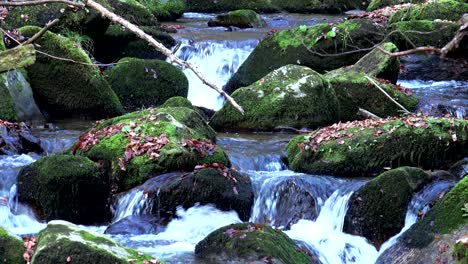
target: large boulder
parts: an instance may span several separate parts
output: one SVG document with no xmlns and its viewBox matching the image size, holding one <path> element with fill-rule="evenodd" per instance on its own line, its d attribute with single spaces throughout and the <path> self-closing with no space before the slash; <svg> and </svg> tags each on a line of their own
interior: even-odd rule
<svg viewBox="0 0 468 264">
<path fill-rule="evenodd" d="M 15 264 L 24 264 L 23 254 L 25 250 L 23 245 L 23 241 L 18 237 L 4 229 L 0 226 L 0 261 L 4 263 Z"/>
<path fill-rule="evenodd" d="M 439 118 L 411 116 L 400 118 L 356 121 L 338 124 L 315 131 L 311 135 L 294 137 L 289 143 L 287 149 L 290 168 L 295 171 L 306 172 L 312 174 L 323 174 L 350 177 L 370 176 L 379 174 L 387 167 L 394 168 L 402 166 L 415 166 L 430 169 L 443 167 L 466 156 L 468 148 L 468 120 L 452 118 Z"/>
<path fill-rule="evenodd" d="M 343 232 L 365 237 L 368 241 L 378 248 L 387 240 L 399 232 L 404 227 L 406 211 L 414 193 L 420 190 L 424 185 L 430 181 L 430 176 L 420 169 L 409 167 L 402 167 L 384 173 L 373 179 L 358 190 L 353 193 L 348 203 L 348 210 L 344 222 Z"/>
<path fill-rule="evenodd" d="M 131 57 L 145 59 L 158 59 L 165 60 L 166 56 L 151 46 L 144 40 L 141 39 L 132 32 L 118 25 L 111 25 L 103 35 L 94 38 L 94 57 L 99 61 L 105 63 L 111 63 L 125 57 Z M 147 26 L 142 26 L 141 29 L 146 33 L 150 35 L 159 42 L 163 44 L 166 48 L 171 49 L 176 43 L 175 39 L 159 27 Z"/>
<path fill-rule="evenodd" d="M 333 90 L 330 87 L 328 82 L 321 75 L 307 67 L 295 65 L 287 65 L 274 71 L 250 86 L 241 88 L 235 91 L 232 96 L 244 109 L 245 113 L 241 114 L 229 104 L 225 104 L 223 108 L 214 115 L 210 124 L 217 130 L 272 130 L 280 126 L 299 128 L 310 127 L 314 128 L 325 125 L 331 124 L 338 121 L 339 111 L 338 101 Z"/>
<path fill-rule="evenodd" d="M 414 263 L 418 264 L 429 263 L 466 263 L 467 250 L 466 241 L 466 235 L 468 231 L 468 220 L 461 208 L 466 208 L 466 202 L 468 199 L 468 177 L 465 177 L 448 192 L 424 217 L 423 219 L 412 226 L 409 230 L 402 234 L 398 242 L 383 253 L 378 259 L 376 263 L 380 264 L 395 263 Z"/>
<path fill-rule="evenodd" d="M 235 1 L 229 0 L 221 0 L 217 1 L 209 0 L 188 0 L 187 3 L 187 10 L 191 12 L 212 12 L 231 11 L 241 9 L 249 9 L 253 10 L 257 12 L 272 12 L 277 10 L 271 4 L 270 0 L 239 0 Z"/>
<path fill-rule="evenodd" d="M 265 38 L 254 50 L 238 70 L 230 79 L 224 88 L 228 93 L 232 93 L 238 88 L 247 86 L 260 79 L 272 71 L 288 64 L 296 64 L 308 67 L 319 72 L 336 69 L 340 67 L 350 65 L 356 62 L 366 53 L 366 49 L 371 47 L 382 40 L 382 36 L 372 32 L 381 32 L 385 29 L 368 20 L 358 19 L 356 20 L 350 20 L 337 24 L 320 24 L 308 27 L 304 26 L 288 30 L 284 30 Z M 362 49 L 362 52 L 348 52 L 357 48 Z"/>
<path fill-rule="evenodd" d="M 309 258 L 304 252 L 300 250 L 288 236 L 281 231 L 270 227 L 252 223 L 244 223 L 240 224 L 234 224 L 223 227 L 213 232 L 200 242 L 197 245 L 195 249 L 195 255 L 200 258 L 215 263 L 258 263 L 262 262 L 277 263 L 289 263 L 293 264 L 308 263 L 316 263 Z"/>
<path fill-rule="evenodd" d="M 147 2 L 148 8 L 156 18 L 160 21 L 173 21 L 181 17 L 186 10 L 187 6 L 185 0 L 155 0 Z"/>
<path fill-rule="evenodd" d="M 396 32 L 389 37 L 401 50 L 411 49 L 415 47 L 430 46 L 440 48 L 444 46 L 454 37 L 460 26 L 459 24 L 447 21 L 442 22 L 438 22 L 430 20 L 414 20 L 410 21 L 403 21 L 394 23 L 390 25 L 390 30 Z"/>
<path fill-rule="evenodd" d="M 41 110 L 49 114 L 51 118 L 76 117 L 81 117 L 100 118 L 118 115 L 122 113 L 122 107 L 117 97 L 108 84 L 100 74 L 98 67 L 94 65 L 88 55 L 72 41 L 64 37 L 47 31 L 44 35 L 35 42 L 39 45 L 38 50 L 57 57 L 73 60 L 74 62 L 53 59 L 48 56 L 42 54 L 38 54 L 36 63 L 28 67 L 27 66 L 28 74 L 35 98 Z M 25 36 L 31 37 L 41 29 L 37 27 L 24 27 L 18 30 Z"/>
<path fill-rule="evenodd" d="M 158 25 L 157 19 L 151 12 L 148 7 L 136 0 L 109 0 L 109 4 L 113 9 L 116 14 L 122 17 L 132 23 L 138 26 L 153 26 Z"/>
<path fill-rule="evenodd" d="M 143 263 L 157 263 L 155 259 L 148 255 L 140 253 L 132 249 L 125 247 L 105 236 L 92 232 L 85 231 L 84 229 L 70 223 L 63 221 L 51 221 L 46 228 L 39 233 L 37 246 L 31 262 L 33 264 L 45 264 L 68 263 L 92 264 L 96 263 L 105 264 L 120 264 Z"/>
<path fill-rule="evenodd" d="M 149 109 L 132 113 L 105 121 L 88 131 L 80 137 L 74 148 L 75 153 L 88 157 L 94 161 L 99 161 L 109 165 L 112 171 L 112 178 L 116 185 L 116 191 L 124 191 L 143 183 L 148 179 L 166 172 L 177 171 L 192 171 L 196 165 L 207 163 L 217 163 L 231 166 L 226 155 L 220 147 L 215 145 L 216 133 L 195 110 L 183 107 L 167 107 L 165 108 Z"/>
<path fill-rule="evenodd" d="M 340 108 L 340 121 L 349 121 L 358 119 L 358 109 L 361 108 L 383 118 L 400 115 L 402 110 L 398 105 L 387 97 L 387 94 L 409 111 L 415 110 L 418 104 L 418 100 L 410 91 L 394 85 L 388 82 L 368 77 L 368 74 L 349 71 L 339 70 L 328 72 L 324 76 L 334 91 L 338 99 Z M 378 87 L 384 90 L 386 94 L 383 93 Z"/>
<path fill-rule="evenodd" d="M 43 120 L 43 116 L 37 106 L 33 97 L 32 89 L 22 72 L 26 71 L 14 70 L 4 73 L 0 73 L 0 98 L 3 98 L 0 102 L 0 119 L 11 121 L 22 121 Z"/>
<path fill-rule="evenodd" d="M 30 129 L 23 123 L 13 123 L 5 121 L 0 119 L 0 155 L 8 155 L 23 154 L 33 152 L 40 154 L 44 152 L 44 150 L 39 139 L 32 135 Z"/>
<path fill-rule="evenodd" d="M 367 7 L 367 9 L 366 9 L 368 12 L 375 11 L 375 10 L 389 6 L 407 3 L 411 3 L 416 4 L 425 2 L 425 0 L 372 0 Z"/>
<path fill-rule="evenodd" d="M 92 161 L 84 157 L 69 155 L 52 155 L 40 159 L 34 163 L 23 168 L 18 175 L 18 194 L 20 201 L 27 203 L 32 205 L 41 211 L 44 219 L 48 220 L 61 219 L 73 222 L 79 224 L 90 224 L 101 223 L 109 220 L 110 216 L 110 205 L 109 207 L 110 187 L 109 176 L 102 172 L 100 168 Z"/>
<path fill-rule="evenodd" d="M 234 170 L 218 167 L 216 163 L 214 167 L 208 167 L 180 177 L 166 183 L 156 190 L 149 190 L 149 195 L 148 199 L 151 205 L 153 215 L 170 216 L 175 216 L 177 207 L 181 206 L 186 209 L 194 206 L 198 203 L 202 205 L 211 204 L 221 210 L 228 211 L 233 210 L 237 212 L 241 220 L 246 221 L 249 219 L 254 197 L 250 179 L 249 177 L 241 174 Z"/>
<path fill-rule="evenodd" d="M 434 20 L 439 19 L 443 20 L 458 21 L 463 15 L 463 14 L 468 12 L 468 3 L 462 1 L 450 0 L 439 0 L 435 1 L 429 1 L 422 4 L 417 5 L 413 5 L 407 8 L 398 11 L 390 17 L 389 24 L 390 24 L 402 21 L 423 20 Z"/>
<path fill-rule="evenodd" d="M 181 96 L 186 97 L 188 93 L 188 80 L 184 73 L 178 68 L 167 62 L 158 60 L 148 60 L 132 58 L 125 58 L 120 60 L 118 64 L 111 69 L 106 76 L 109 83 L 119 98 L 123 106 L 126 111 L 133 111 L 144 108 L 152 107 L 156 107 L 162 104 L 168 99 L 175 96 Z"/>
<path fill-rule="evenodd" d="M 232 27 L 230 26 L 241 28 L 259 28 L 266 27 L 266 23 L 261 16 L 254 11 L 250 10 L 241 9 L 241 10 L 232 11 L 225 14 L 218 15 L 215 19 L 211 19 L 208 23 L 208 27 Z"/>
</svg>

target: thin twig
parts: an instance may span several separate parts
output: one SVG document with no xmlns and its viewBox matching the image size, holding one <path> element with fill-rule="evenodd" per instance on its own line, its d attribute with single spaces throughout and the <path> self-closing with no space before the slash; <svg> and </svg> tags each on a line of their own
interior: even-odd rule
<svg viewBox="0 0 468 264">
<path fill-rule="evenodd" d="M 50 21 L 39 31 L 30 38 L 24 42 L 19 45 L 25 45 L 33 43 L 33 42 L 39 38 L 44 34 L 52 27 L 59 22 L 59 19 L 55 19 L 51 21 Z"/>
<path fill-rule="evenodd" d="M 399 107 L 406 113 L 411 113 L 406 108 L 396 101 L 382 88 L 376 83 L 373 79 L 366 75 L 365 77 L 387 97 Z"/>
</svg>

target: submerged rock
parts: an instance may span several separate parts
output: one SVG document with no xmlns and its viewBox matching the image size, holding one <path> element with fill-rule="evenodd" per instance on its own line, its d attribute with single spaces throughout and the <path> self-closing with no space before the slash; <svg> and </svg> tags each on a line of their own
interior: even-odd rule
<svg viewBox="0 0 468 264">
<path fill-rule="evenodd" d="M 4 121 L 0 119 L 0 155 L 9 155 L 22 154 L 31 152 L 40 153 L 38 154 L 45 152 L 41 144 L 40 140 L 32 135 L 30 129 L 23 123 L 12 123 Z"/>
<path fill-rule="evenodd" d="M 5 263 L 12 264 L 24 264 L 23 254 L 25 250 L 22 240 L 1 227 L 0 228 L 0 261 Z"/>
<path fill-rule="evenodd" d="M 167 62 L 158 60 L 147 60 L 132 58 L 125 58 L 120 60 L 118 65 L 114 66 L 108 73 L 106 77 L 109 83 L 119 98 L 126 111 L 134 111 L 138 109 L 152 107 L 156 107 L 162 104 L 168 99 L 175 96 L 181 96 L 186 97 L 188 93 L 188 80 L 184 73 L 178 68 Z"/>
<path fill-rule="evenodd" d="M 46 228 L 39 233 L 37 246 L 31 264 L 53 264 L 67 262 L 85 264 L 93 264 L 97 263 L 104 264 L 124 264 L 149 262 L 155 258 L 148 255 L 140 253 L 132 249 L 125 247 L 105 236 L 95 233 L 86 231 L 80 227 L 64 221 L 51 221 Z"/>
<path fill-rule="evenodd" d="M 465 177 L 454 187 L 425 215 L 423 219 L 412 226 L 409 230 L 402 234 L 398 242 L 383 253 L 378 259 L 376 263 L 383 264 L 392 263 L 415 263 L 419 264 L 428 263 L 434 263 L 438 261 L 442 263 L 462 263 L 464 257 L 460 258 L 460 249 L 464 254 L 466 261 L 466 243 L 461 249 L 456 245 L 458 240 L 466 240 L 466 235 L 468 231 L 468 218 L 463 216 L 464 212 L 461 208 L 466 208 L 466 202 L 468 199 L 468 177 Z"/>
<path fill-rule="evenodd" d="M 215 19 L 211 19 L 208 23 L 208 27 L 227 27 L 250 28 L 261 28 L 266 26 L 266 22 L 264 21 L 262 17 L 252 10 L 235 10 L 237 11 L 232 11 L 225 14 L 218 15 Z"/>
<path fill-rule="evenodd" d="M 200 205 L 211 204 L 221 210 L 228 211 L 233 210 L 237 212 L 241 220 L 246 221 L 249 219 L 254 197 L 250 179 L 249 177 L 241 174 L 234 170 L 224 168 L 205 168 L 189 174 L 185 174 L 163 185 L 156 190 L 149 190 L 149 203 L 153 215 L 170 216 L 175 216 L 177 207 L 181 206 L 185 209 L 195 206 L 198 202 Z"/>
<path fill-rule="evenodd" d="M 328 82 L 318 73 L 306 67 L 295 65 L 288 65 L 274 71 L 250 86 L 241 88 L 235 91 L 232 96 L 245 109 L 245 114 L 241 114 L 229 104 L 225 104 L 223 108 L 214 115 L 210 124 L 216 129 L 223 130 L 272 130 L 280 126 L 299 128 L 310 127 L 315 128 L 319 126 L 326 125 L 338 121 L 339 107 L 337 99 L 334 92 L 330 87 Z"/>
<path fill-rule="evenodd" d="M 110 216 L 110 209 L 108 200 L 110 196 L 110 187 L 109 176 L 102 172 L 100 168 L 92 161 L 84 157 L 68 155 L 52 155 L 40 159 L 34 163 L 23 168 L 18 175 L 18 192 L 19 200 L 38 208 L 43 214 L 43 216 L 47 221 L 55 219 L 61 219 L 79 224 L 90 224 L 101 223 L 109 220 Z"/>
<path fill-rule="evenodd" d="M 409 167 L 402 167 L 381 174 L 353 193 L 348 204 L 348 210 L 344 222 L 343 231 L 354 235 L 363 236 L 378 249 L 383 243 L 396 234 L 402 229 L 405 223 L 405 217 L 408 206 L 414 194 L 420 190 L 426 184 L 431 180 L 430 176 L 420 169 Z"/>
<path fill-rule="evenodd" d="M 247 86 L 262 78 L 270 72 L 288 64 L 294 64 L 306 66 L 316 71 L 321 72 L 353 64 L 361 58 L 366 53 L 365 49 L 373 46 L 382 40 L 382 36 L 371 32 L 380 32 L 384 31 L 383 27 L 376 25 L 369 20 L 359 19 L 346 21 L 338 24 L 320 24 L 308 27 L 304 26 L 288 30 L 284 30 L 267 37 L 262 41 L 258 45 L 234 75 L 230 79 L 224 88 L 228 93 L 232 93 L 238 88 Z M 345 53 L 348 51 L 356 49 L 356 46 L 364 50 L 361 52 Z M 353 39 L 353 45 L 348 45 L 348 39 Z M 326 54 L 336 54 L 329 56 Z"/>
<path fill-rule="evenodd" d="M 462 1 L 450 0 L 439 0 L 435 1 L 429 1 L 425 3 L 417 5 L 413 5 L 407 8 L 398 11 L 392 15 L 389 21 L 389 24 L 402 21 L 423 20 L 434 20 L 439 19 L 443 20 L 458 21 L 463 15 L 463 14 L 468 12 L 468 3 Z"/>
<path fill-rule="evenodd" d="M 41 38 L 36 41 L 36 44 L 40 45 L 40 50 L 54 56 L 70 59 L 81 63 L 72 63 L 65 61 L 52 59 L 44 55 L 38 54 L 36 63 L 31 66 L 27 67 L 28 74 L 35 99 L 41 109 L 53 118 L 77 117 L 100 118 L 114 116 L 122 113 L 122 107 L 116 95 L 101 75 L 97 66 L 95 66 L 84 50 L 83 50 L 72 41 L 59 35 L 47 31 Z M 37 27 L 24 27 L 18 30 L 25 36 L 32 36 L 41 29 Z"/>
<path fill-rule="evenodd" d="M 454 118 L 436 118 L 428 117 L 409 116 L 402 118 L 394 118 L 383 120 L 369 120 L 350 122 L 342 124 L 338 124 L 313 132 L 312 136 L 298 136 L 292 139 L 287 146 L 289 165 L 292 170 L 314 174 L 322 174 L 338 176 L 355 177 L 375 175 L 381 173 L 385 167 L 395 168 L 402 166 L 415 166 L 430 169 L 441 168 L 467 155 L 468 143 L 468 121 Z"/>
<path fill-rule="evenodd" d="M 319 263 L 314 261 L 296 246 L 290 238 L 280 230 L 276 230 L 270 227 L 251 223 L 244 223 L 240 224 L 234 224 L 223 227 L 209 234 L 205 239 L 198 243 L 195 249 L 195 253 L 196 257 L 215 263 L 262 263 L 266 262 L 273 263 L 289 263 L 293 264 L 308 263 Z"/>
<path fill-rule="evenodd" d="M 196 165 L 207 163 L 217 163 L 230 166 L 230 162 L 223 150 L 215 144 L 216 136 L 215 132 L 196 111 L 183 107 L 168 107 L 164 108 L 147 109 L 104 121 L 81 136 L 74 148 L 75 153 L 85 156 L 96 162 L 103 162 L 109 165 L 112 171 L 112 179 L 117 186 L 116 191 L 124 191 L 138 185 L 155 176 L 172 171 L 192 171 Z"/>
<path fill-rule="evenodd" d="M 149 215 L 131 215 L 109 225 L 105 231 L 105 234 L 116 235 L 132 235 L 153 234 L 157 234 L 162 232 L 165 230 L 164 225 L 166 225 L 167 221 L 158 217 L 153 216 Z"/>
</svg>

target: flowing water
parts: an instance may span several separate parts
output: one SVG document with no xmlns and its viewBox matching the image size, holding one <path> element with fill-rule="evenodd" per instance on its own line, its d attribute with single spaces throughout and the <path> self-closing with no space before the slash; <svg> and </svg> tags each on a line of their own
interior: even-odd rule
<svg viewBox="0 0 468 264">
<path fill-rule="evenodd" d="M 366 183 L 367 179 L 342 179 L 334 177 L 302 174 L 289 171 L 284 161 L 284 148 L 291 135 L 265 133 L 261 134 L 218 134 L 218 142 L 230 157 L 234 168 L 248 175 L 252 180 L 255 198 L 250 221 L 271 225 L 284 230 L 286 234 L 317 255 L 322 263 L 373 263 L 382 252 L 396 242 L 401 233 L 415 223 L 419 215 L 423 215 L 433 200 L 455 183 L 447 181 L 438 181 L 428 186 L 415 195 L 408 208 L 404 229 L 385 243 L 379 251 L 362 237 L 346 234 L 342 232 L 348 202 L 353 192 Z M 186 27 L 174 36 L 181 42 L 177 55 L 196 65 L 206 77 L 219 86 L 223 85 L 248 56 L 261 39 L 272 29 L 282 29 L 303 25 L 339 21 L 343 17 L 333 16 L 278 14 L 265 16 L 269 28 L 227 31 L 221 28 L 207 28 L 206 23 L 214 14 L 186 14 L 179 24 Z M 197 206 L 185 210 L 180 207 L 177 211 L 178 218 L 173 220 L 165 227 L 149 234 L 111 235 L 123 244 L 164 259 L 169 263 L 197 263 L 193 253 L 196 244 L 214 230 L 229 224 L 241 222 L 236 212 L 223 212 L 209 205 Z M 38 221 L 31 210 L 17 202 L 16 191 L 17 174 L 21 167 L 31 163 L 40 157 L 33 155 L 0 156 L 0 225 L 18 234 L 36 233 L 46 225 Z M 468 104 L 467 81 L 443 81 L 400 80 L 400 84 L 413 88 L 417 96 L 421 98 L 420 110 L 432 113 L 439 109 L 464 118 Z M 119 196 L 114 203 L 114 216 L 112 224 L 134 216 L 145 216 L 149 211 L 145 193 L 147 187 L 155 188 L 175 175 L 169 174 L 154 179 Z M 82 131 L 92 126 L 89 122 L 71 122 L 35 129 L 34 133 L 42 139 L 42 143 L 48 154 L 60 152 L 70 147 Z M 190 85 L 189 98 L 194 104 L 218 110 L 224 101 L 186 70 Z M 103 233 L 107 226 L 85 228 Z"/>
</svg>

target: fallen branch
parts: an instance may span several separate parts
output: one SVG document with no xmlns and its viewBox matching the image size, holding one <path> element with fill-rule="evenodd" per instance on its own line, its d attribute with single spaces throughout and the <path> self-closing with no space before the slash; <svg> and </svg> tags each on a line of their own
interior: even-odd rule
<svg viewBox="0 0 468 264">
<path fill-rule="evenodd" d="M 25 45 L 33 43 L 33 42 L 39 38 L 52 27 L 59 22 L 59 19 L 55 19 L 51 21 L 50 21 L 39 31 L 30 38 L 21 44 L 21 45 Z"/>
<path fill-rule="evenodd" d="M 378 120 L 381 119 L 380 117 L 376 115 L 371 112 L 361 108 L 358 109 L 358 114 L 359 114 L 368 119 Z"/>
<path fill-rule="evenodd" d="M 406 108 L 396 101 L 382 88 L 376 83 L 373 79 L 366 75 L 365 77 L 377 88 L 387 97 L 393 102 L 406 113 L 408 114 L 411 112 L 406 109 Z"/>
<path fill-rule="evenodd" d="M 27 6 L 42 5 L 50 3 L 62 3 L 73 6 L 82 8 L 86 5 L 83 3 L 73 1 L 63 0 L 35 0 L 33 1 L 0 1 L 0 6 Z"/>
</svg>

